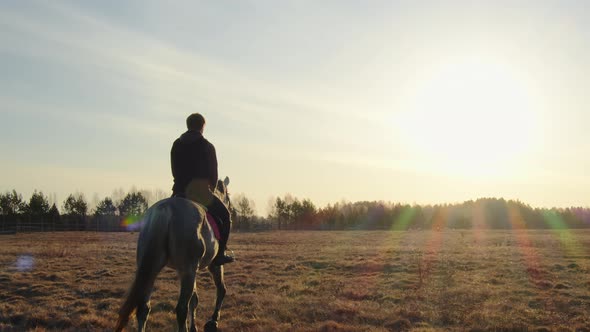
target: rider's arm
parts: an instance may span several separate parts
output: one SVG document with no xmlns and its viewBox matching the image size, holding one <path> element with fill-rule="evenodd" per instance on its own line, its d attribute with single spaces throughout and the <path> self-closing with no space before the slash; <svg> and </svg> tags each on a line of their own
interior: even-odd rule
<svg viewBox="0 0 590 332">
<path fill-rule="evenodd" d="M 179 174 L 178 173 L 177 150 L 177 144 L 173 144 L 170 155 L 171 155 L 171 167 L 173 178 L 176 179 Z"/>
<path fill-rule="evenodd" d="M 211 143 L 209 151 L 209 159 L 208 157 L 209 165 L 209 183 L 211 190 L 215 190 L 216 184 L 217 184 L 218 174 L 218 165 L 217 161 L 216 152 L 214 147 Z"/>
</svg>

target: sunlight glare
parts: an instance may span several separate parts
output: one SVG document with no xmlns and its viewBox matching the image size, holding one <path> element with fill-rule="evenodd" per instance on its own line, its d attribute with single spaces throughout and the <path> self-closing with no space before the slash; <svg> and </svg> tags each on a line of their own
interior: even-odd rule
<svg viewBox="0 0 590 332">
<path fill-rule="evenodd" d="M 508 163 L 530 149 L 533 142 L 534 118 L 531 94 L 527 89 L 526 82 L 506 66 L 494 63 L 470 60 L 447 64 L 432 69 L 417 81 L 412 92 L 402 120 L 405 139 L 420 153 L 426 154 L 434 162 L 445 165 L 457 173 L 476 176 L 496 174 L 501 168 L 505 169 Z"/>
</svg>

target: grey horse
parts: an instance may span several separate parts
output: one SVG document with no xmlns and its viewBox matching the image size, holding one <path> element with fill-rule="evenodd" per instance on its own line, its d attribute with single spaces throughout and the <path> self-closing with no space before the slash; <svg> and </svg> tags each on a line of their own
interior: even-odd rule
<svg viewBox="0 0 590 332">
<path fill-rule="evenodd" d="M 144 331 L 150 310 L 150 298 L 156 277 L 165 265 L 176 270 L 179 276 L 181 285 L 180 294 L 176 308 L 176 313 L 179 331 L 196 331 L 195 318 L 198 301 L 196 286 L 196 275 L 198 270 L 208 269 L 216 286 L 216 300 L 214 312 L 211 318 L 205 325 L 205 331 L 216 331 L 222 304 L 226 292 L 223 266 L 215 266 L 210 264 L 217 253 L 219 246 L 213 229 L 207 221 L 205 207 L 186 199 L 177 197 L 172 197 L 157 202 L 146 211 L 137 244 L 137 269 L 134 280 L 124 303 L 119 311 L 119 316 L 115 330 L 120 332 L 127 324 L 131 313 L 137 308 L 136 316 L 139 331 Z M 226 177 L 224 181 L 219 180 L 214 193 L 229 207 L 230 202 L 227 190 L 230 178 Z"/>
</svg>

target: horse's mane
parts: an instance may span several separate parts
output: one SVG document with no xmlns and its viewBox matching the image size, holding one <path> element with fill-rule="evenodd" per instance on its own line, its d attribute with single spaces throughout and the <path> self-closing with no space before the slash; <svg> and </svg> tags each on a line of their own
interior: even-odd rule
<svg viewBox="0 0 590 332">
<path fill-rule="evenodd" d="M 228 180 L 227 176 L 225 180 L 218 179 L 214 193 L 222 202 L 228 206 L 228 208 L 230 207 L 231 203 L 229 196 L 229 194 L 227 189 L 227 185 L 229 182 L 229 178 Z"/>
</svg>

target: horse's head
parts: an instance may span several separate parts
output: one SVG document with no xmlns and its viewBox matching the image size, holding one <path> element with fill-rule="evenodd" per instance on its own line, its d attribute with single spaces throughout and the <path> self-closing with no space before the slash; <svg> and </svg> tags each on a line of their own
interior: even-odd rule
<svg viewBox="0 0 590 332">
<path fill-rule="evenodd" d="M 227 187 L 229 184 L 229 177 L 226 176 L 224 180 L 218 180 L 217 183 L 215 190 L 215 194 L 229 209 L 231 205 L 231 203 Z"/>
</svg>

